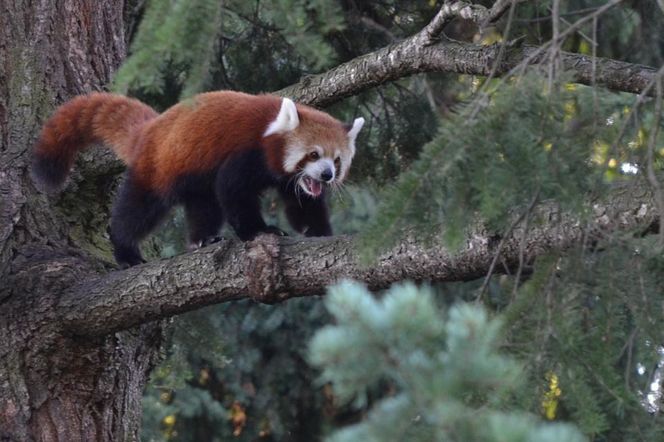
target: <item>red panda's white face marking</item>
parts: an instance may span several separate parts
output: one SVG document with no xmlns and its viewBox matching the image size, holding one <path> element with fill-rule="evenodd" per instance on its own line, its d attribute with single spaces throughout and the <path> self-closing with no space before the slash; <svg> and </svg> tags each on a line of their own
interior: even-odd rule
<svg viewBox="0 0 664 442">
<path fill-rule="evenodd" d="M 284 165 L 295 163 L 294 173 L 298 171 L 298 165 L 301 175 L 298 184 L 308 195 L 315 197 L 321 196 L 323 185 L 336 185 L 341 184 L 347 175 L 353 158 L 355 154 L 355 140 L 364 123 L 364 118 L 357 118 L 349 131 L 342 130 L 339 136 L 334 137 L 330 140 L 321 140 L 321 144 L 316 144 L 307 152 L 303 152 L 302 146 L 306 146 L 306 143 L 296 143 L 294 149 L 287 150 Z"/>
<path fill-rule="evenodd" d="M 327 114 L 302 106 L 298 109 L 291 100 L 284 98 L 277 116 L 269 125 L 264 135 L 281 134 L 284 138 L 283 170 L 288 174 L 297 174 L 297 186 L 311 197 L 320 197 L 325 185 L 331 185 L 340 184 L 346 177 L 355 153 L 355 140 L 364 123 L 364 118 L 357 118 L 349 129 Z"/>
<path fill-rule="evenodd" d="M 313 151 L 308 154 L 307 161 L 302 168 L 301 177 L 298 183 L 305 192 L 311 196 L 316 197 L 320 196 L 323 184 L 330 184 L 334 182 L 337 175 L 337 171 L 335 166 L 335 162 L 331 159 L 323 156 L 325 152 L 323 148 L 319 146 L 315 146 Z"/>
</svg>

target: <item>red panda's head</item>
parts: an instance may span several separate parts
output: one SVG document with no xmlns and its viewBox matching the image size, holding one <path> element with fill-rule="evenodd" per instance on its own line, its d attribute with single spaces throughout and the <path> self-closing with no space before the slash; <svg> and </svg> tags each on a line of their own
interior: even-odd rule
<svg viewBox="0 0 664 442">
<path fill-rule="evenodd" d="M 352 125 L 345 125 L 328 114 L 303 105 L 297 105 L 290 99 L 284 98 L 277 116 L 269 125 L 264 133 L 264 137 L 276 134 L 283 136 L 284 146 L 282 167 L 285 173 L 297 175 L 297 183 L 309 196 L 320 197 L 324 185 L 340 184 L 346 177 L 355 153 L 355 140 L 364 123 L 364 118 L 356 118 Z"/>
</svg>

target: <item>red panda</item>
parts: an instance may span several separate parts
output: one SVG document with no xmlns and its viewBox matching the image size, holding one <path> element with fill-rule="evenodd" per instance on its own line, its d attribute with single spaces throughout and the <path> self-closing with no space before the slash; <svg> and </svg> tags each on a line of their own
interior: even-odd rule
<svg viewBox="0 0 664 442">
<path fill-rule="evenodd" d="M 128 168 L 112 210 L 110 232 L 116 260 L 121 266 L 132 266 L 143 262 L 138 243 L 157 226 L 173 205 L 184 205 L 190 243 L 200 247 L 215 238 L 226 219 L 241 240 L 250 240 L 262 232 L 283 235 L 283 231 L 264 222 L 260 210 L 260 195 L 267 188 L 276 187 L 284 201 L 287 218 L 295 230 L 309 236 L 332 235 L 324 193 L 329 186 L 341 183 L 346 176 L 355 153 L 355 140 L 364 123 L 364 118 L 356 118 L 352 125 L 345 125 L 328 114 L 285 98 L 268 95 L 251 95 L 228 90 L 201 94 L 177 104 L 160 114 L 139 101 L 115 94 L 97 93 L 77 97 L 61 106 L 45 124 L 33 152 L 32 174 L 38 187 L 46 191 L 58 190 L 62 187 L 79 151 L 94 143 L 102 143 L 111 148 Z"/>
</svg>

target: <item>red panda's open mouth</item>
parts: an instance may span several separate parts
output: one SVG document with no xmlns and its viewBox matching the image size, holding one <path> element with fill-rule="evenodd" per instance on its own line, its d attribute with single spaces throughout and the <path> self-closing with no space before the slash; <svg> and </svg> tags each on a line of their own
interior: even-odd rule
<svg viewBox="0 0 664 442">
<path fill-rule="evenodd" d="M 319 181 L 314 179 L 307 175 L 304 175 L 301 181 L 302 186 L 306 192 L 310 195 L 314 197 L 318 197 L 322 194 L 323 183 Z"/>
</svg>

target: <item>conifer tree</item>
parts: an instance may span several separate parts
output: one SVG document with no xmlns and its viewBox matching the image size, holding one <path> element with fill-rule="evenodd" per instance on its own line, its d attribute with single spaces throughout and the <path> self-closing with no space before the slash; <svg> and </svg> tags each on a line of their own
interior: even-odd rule
<svg viewBox="0 0 664 442">
<path fill-rule="evenodd" d="M 561 50 L 655 65 L 662 64 L 664 19 L 658 7 L 637 3 L 609 9 L 542 53 L 543 65 L 488 79 L 452 74 L 425 74 L 370 90 L 328 109 L 345 120 L 362 112 L 370 122 L 354 165 L 355 183 L 333 201 L 337 232 L 360 233 L 359 250 L 368 266 L 405 234 L 454 250 L 463 247 L 467 238 L 481 234 L 492 238 L 495 258 L 488 275 L 476 282 L 438 287 L 433 291 L 400 285 L 375 302 L 357 285 L 338 286 L 328 304 L 339 325 L 315 336 L 313 357 L 335 390 L 312 386 L 317 373 L 305 364 L 304 344 L 329 317 L 309 299 L 269 308 L 247 305 L 215 308 L 210 317 L 224 317 L 224 323 L 197 315 L 177 325 L 170 353 L 146 398 L 146 436 L 196 440 L 185 432 L 192 422 L 207 422 L 209 432 L 248 439 L 261 436 L 279 439 L 299 430 L 322 437 L 329 424 L 342 424 L 368 411 L 367 420 L 333 434 L 332 440 L 387 440 L 399 425 L 423 440 L 442 438 L 462 440 L 559 440 L 581 436 L 570 426 L 545 426 L 536 417 L 570 422 L 592 440 L 622 440 L 637 434 L 644 440 L 660 440 L 660 420 L 652 417 L 663 401 L 651 387 L 661 385 L 661 330 L 662 245 L 647 231 L 628 232 L 609 238 L 588 229 L 580 246 L 532 261 L 526 255 L 529 231 L 574 217 L 581 226 L 595 216 L 595 204 L 612 200 L 634 186 L 657 194 L 664 156 L 660 100 L 578 85 L 554 60 Z M 203 90 L 227 88 L 256 92 L 272 91 L 419 31 L 440 8 L 443 2 L 341 2 L 330 0 L 258 2 L 197 0 L 192 2 L 151 0 L 132 46 L 132 55 L 114 80 L 115 86 L 163 107 Z M 481 30 L 465 22 L 454 21 L 444 30 L 448 36 L 499 45 L 506 41 L 540 43 L 553 38 L 555 21 L 562 29 L 607 5 L 600 0 L 570 0 L 556 17 L 550 2 L 522 2 L 498 24 Z M 470 318 L 485 339 L 483 351 L 462 356 L 474 360 L 462 369 L 435 359 L 448 350 L 454 329 L 465 327 L 461 317 Z M 424 385 L 406 381 L 381 358 L 380 348 L 416 353 L 424 367 L 410 367 L 407 375 Z M 408 328 L 406 318 L 369 318 L 370 312 L 385 315 L 386 301 L 400 298 L 401 312 L 423 311 L 429 316 Z M 209 325 L 205 336 L 217 335 L 215 356 L 191 343 L 192 322 Z M 289 347 L 287 356 L 277 362 L 285 375 L 264 381 L 274 347 Z M 519 261 L 515 267 L 500 261 L 507 238 L 517 238 Z M 315 409 L 312 427 L 295 429 L 305 406 Z M 449 305 L 460 299 L 481 301 L 487 311 Z M 431 292 L 442 298 L 445 328 L 431 303 Z M 431 423 L 451 420 L 460 424 L 453 435 Z M 336 346 L 323 340 L 332 333 L 355 337 Z M 340 313 L 346 306 L 364 319 L 354 324 Z M 486 379 L 458 380 L 475 370 L 486 374 Z M 167 255 L 179 251 L 167 229 Z M 457 380 L 439 384 L 431 369 Z M 371 330 L 384 340 L 369 340 L 357 330 Z M 278 200 L 269 196 L 267 204 L 276 218 Z M 505 366 L 504 378 L 520 373 L 511 383 L 497 375 L 500 366 Z M 427 342 L 426 326 L 437 328 L 437 335 Z M 493 374 L 487 368 L 487 359 L 498 365 Z M 484 424 L 463 420 L 470 413 Z M 496 320 L 502 321 L 504 334 L 497 333 Z M 280 385 L 289 385 L 287 394 L 278 393 Z M 355 303 L 369 310 L 352 310 Z M 454 406 L 442 400 L 453 397 Z"/>
<path fill-rule="evenodd" d="M 439 311 L 433 299 L 433 290 L 409 284 L 395 285 L 377 300 L 361 285 L 347 281 L 330 288 L 325 302 L 336 323 L 316 332 L 310 348 L 310 360 L 322 369 L 321 381 L 331 382 L 340 401 L 352 400 L 362 407 L 381 382 L 389 385 L 389 393 L 372 402 L 368 416 L 360 423 L 349 426 L 332 434 L 328 440 L 337 442 L 364 441 L 541 441 L 585 441 L 580 432 L 570 425 L 555 423 L 542 423 L 535 415 L 508 409 L 504 401 L 521 382 L 521 369 L 516 361 L 499 353 L 500 322 L 490 318 L 480 306 L 460 303 L 452 306 L 444 313 Z"/>
</svg>

